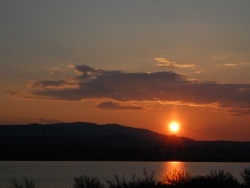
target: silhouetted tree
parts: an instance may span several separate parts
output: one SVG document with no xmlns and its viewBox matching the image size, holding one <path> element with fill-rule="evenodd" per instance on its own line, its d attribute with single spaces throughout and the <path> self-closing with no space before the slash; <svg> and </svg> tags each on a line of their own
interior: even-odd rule
<svg viewBox="0 0 250 188">
<path fill-rule="evenodd" d="M 217 171 L 213 171 L 210 173 L 211 174 L 206 176 L 207 181 L 206 184 L 214 187 L 227 188 L 236 188 L 240 186 L 240 185 L 237 179 L 230 173 L 226 172 L 223 170 L 215 170 Z"/>
<path fill-rule="evenodd" d="M 125 180 L 124 176 L 121 180 L 117 175 L 115 175 L 113 180 L 107 180 L 108 188 L 155 188 L 157 187 L 157 183 L 154 176 L 154 172 L 153 172 L 149 175 L 146 171 L 145 169 L 143 172 L 143 177 L 137 177 L 134 174 L 130 180 Z"/>
<path fill-rule="evenodd" d="M 77 178 L 76 176 L 74 179 L 74 188 L 104 188 L 104 185 L 95 177 L 80 176 L 80 177 Z"/>
<path fill-rule="evenodd" d="M 24 176 L 23 181 L 20 181 L 16 179 L 13 179 L 11 183 L 10 188 L 35 188 L 35 184 L 33 180 L 30 180 L 25 177 Z"/>
<path fill-rule="evenodd" d="M 250 168 L 245 168 L 242 174 L 240 175 L 242 176 L 244 181 L 244 185 L 249 186 L 250 186 Z"/>
<path fill-rule="evenodd" d="M 191 174 L 186 171 L 182 170 L 173 170 L 171 171 L 166 173 L 162 178 L 161 183 L 163 184 L 170 185 L 174 187 L 177 187 L 182 186 L 187 183 L 190 179 L 191 178 Z"/>
</svg>

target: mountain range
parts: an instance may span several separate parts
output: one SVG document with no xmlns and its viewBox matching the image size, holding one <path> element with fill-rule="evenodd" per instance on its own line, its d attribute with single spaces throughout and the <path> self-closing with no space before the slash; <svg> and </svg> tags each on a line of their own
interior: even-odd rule
<svg viewBox="0 0 250 188">
<path fill-rule="evenodd" d="M 167 135 L 156 133 L 150 130 L 128 127 L 116 124 L 99 125 L 94 123 L 78 122 L 73 123 L 41 124 L 19 125 L 4 125 L 0 126 L 0 149 L 1 151 L 0 160 L 84 160 L 141 161 L 221 161 L 233 161 L 250 162 L 250 142 L 216 141 L 197 141 L 189 138 L 181 137 L 174 135 Z"/>
</svg>

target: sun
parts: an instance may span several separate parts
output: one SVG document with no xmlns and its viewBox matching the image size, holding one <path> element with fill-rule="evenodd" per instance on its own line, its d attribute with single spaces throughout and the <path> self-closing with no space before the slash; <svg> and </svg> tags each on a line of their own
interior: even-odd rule
<svg viewBox="0 0 250 188">
<path fill-rule="evenodd" d="M 174 121 L 172 122 L 170 122 L 169 125 L 169 130 L 173 133 L 177 133 L 178 132 L 180 128 L 180 124 L 178 122 Z"/>
</svg>

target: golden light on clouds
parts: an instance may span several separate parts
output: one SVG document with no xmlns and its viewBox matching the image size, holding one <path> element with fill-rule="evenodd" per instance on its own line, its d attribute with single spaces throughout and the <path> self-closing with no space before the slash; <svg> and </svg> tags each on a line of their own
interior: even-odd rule
<svg viewBox="0 0 250 188">
<path fill-rule="evenodd" d="M 160 67 L 164 67 L 177 68 L 181 68 L 179 69 L 186 68 L 194 68 L 195 66 L 195 64 L 182 64 L 169 60 L 165 58 L 157 57 L 158 58 L 153 59 L 159 63 L 157 65 Z"/>
</svg>

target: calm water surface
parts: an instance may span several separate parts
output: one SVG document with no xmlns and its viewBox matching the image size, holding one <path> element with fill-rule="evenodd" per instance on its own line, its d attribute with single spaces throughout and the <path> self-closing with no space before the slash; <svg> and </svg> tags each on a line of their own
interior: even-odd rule
<svg viewBox="0 0 250 188">
<path fill-rule="evenodd" d="M 144 168 L 150 175 L 153 170 L 154 171 L 157 179 L 160 179 L 163 174 L 175 169 L 180 170 L 185 170 L 189 172 L 193 175 L 204 175 L 208 174 L 213 170 L 224 170 L 233 174 L 237 179 L 242 180 L 240 174 L 244 168 L 250 168 L 250 163 L 225 163 L 203 162 L 85 162 L 68 162 L 61 161 L 57 162 L 35 162 L 5 161 L 0 161 L 0 187 L 7 188 L 12 178 L 22 178 L 25 176 L 35 181 L 38 188 L 73 188 L 74 180 L 73 178 L 81 175 L 85 175 L 93 177 L 97 177 L 103 182 L 108 179 L 109 180 L 113 179 L 114 175 L 118 175 L 120 177 L 130 178 L 134 174 L 141 176 Z"/>
</svg>

